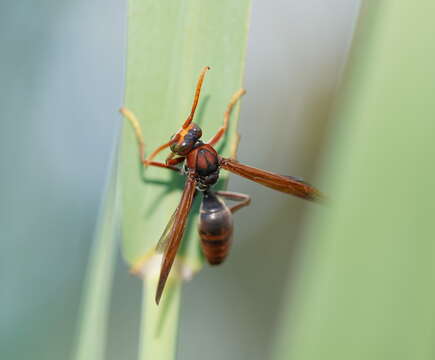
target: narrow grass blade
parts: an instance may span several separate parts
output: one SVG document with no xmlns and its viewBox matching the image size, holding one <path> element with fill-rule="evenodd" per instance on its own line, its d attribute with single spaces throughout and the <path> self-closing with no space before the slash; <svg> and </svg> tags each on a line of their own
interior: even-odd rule
<svg viewBox="0 0 435 360">
<path fill-rule="evenodd" d="M 119 233 L 120 216 L 119 209 L 120 209 L 117 188 L 117 167 L 115 162 L 112 167 L 101 208 L 92 250 L 88 266 L 80 315 L 80 320 L 78 330 L 78 340 L 74 357 L 75 360 L 101 360 L 105 359 L 106 336 L 113 276 L 115 265 L 116 252 L 118 243 L 117 240 Z"/>
<path fill-rule="evenodd" d="M 366 1 L 359 25 L 331 140 L 331 147 L 325 162 L 325 183 L 322 187 L 330 195 L 331 203 L 329 208 L 318 209 L 305 240 L 304 268 L 296 286 L 291 287 L 287 303 L 293 309 L 287 309 L 273 359 L 312 359 L 381 359 L 386 360 L 433 359 L 435 355 L 433 343 L 435 291 L 433 285 L 435 277 L 434 207 L 435 195 L 432 190 L 435 176 L 433 157 L 435 153 L 435 71 L 434 20 L 435 3 L 430 0 L 422 0 L 417 3 L 404 1 Z"/>
<path fill-rule="evenodd" d="M 222 124 L 224 111 L 233 93 L 242 88 L 242 83 L 250 4 L 249 0 L 234 1 L 228 0 L 219 1 L 203 0 L 169 1 L 129 0 L 129 17 L 126 96 L 124 105 L 136 114 L 142 125 L 148 154 L 158 146 L 166 142 L 173 133 L 179 129 L 189 113 L 199 71 L 205 66 L 211 67 L 204 84 L 201 100 L 195 121 L 202 127 L 205 140 L 209 139 Z M 129 125 L 125 124 L 123 131 L 120 170 L 123 187 L 122 195 L 123 227 L 123 253 L 126 261 L 137 269 L 143 267 L 147 273 L 144 299 L 142 341 L 140 359 L 155 359 L 155 349 L 166 346 L 165 355 L 160 359 L 171 359 L 174 355 L 177 310 L 179 302 L 179 279 L 200 270 L 203 260 L 199 249 L 196 228 L 196 217 L 199 205 L 194 206 L 182 244 L 181 255 L 177 258 L 180 265 L 174 267 L 160 307 L 156 307 L 150 300 L 154 293 L 155 278 L 160 264 L 148 261 L 154 258 L 154 249 L 157 242 L 179 201 L 184 181 L 184 177 L 164 169 L 150 168 L 144 173 L 140 164 L 135 138 Z M 238 112 L 236 107 L 232 117 L 228 134 L 218 150 L 225 155 L 229 154 L 232 142 L 235 138 Z M 160 325 L 164 328 L 159 338 L 152 335 Z M 165 300 L 171 293 L 172 301 Z M 164 160 L 166 153 L 157 160 Z"/>
</svg>

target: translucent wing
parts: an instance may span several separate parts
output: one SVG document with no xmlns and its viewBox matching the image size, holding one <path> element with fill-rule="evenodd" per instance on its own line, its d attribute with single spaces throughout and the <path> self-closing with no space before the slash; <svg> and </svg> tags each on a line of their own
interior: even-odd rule
<svg viewBox="0 0 435 360">
<path fill-rule="evenodd" d="M 195 190 L 196 180 L 188 175 L 185 185 L 183 193 L 178 206 L 163 234 L 158 245 L 158 249 L 162 249 L 164 251 L 159 280 L 157 288 L 155 300 L 157 304 L 159 304 L 164 288 L 167 279 L 174 261 L 178 249 L 183 236 L 187 219 L 192 206 L 193 201 L 196 189 Z"/>
<path fill-rule="evenodd" d="M 172 215 L 168 223 L 165 228 L 163 233 L 160 238 L 156 246 L 156 252 L 159 253 L 164 253 L 168 246 L 170 237 L 170 230 L 172 229 L 175 219 L 178 208 L 177 208 Z"/>
<path fill-rule="evenodd" d="M 281 175 L 242 164 L 235 160 L 226 158 L 221 158 L 221 167 L 231 172 L 268 187 L 278 191 L 293 195 L 308 200 L 319 200 L 323 198 L 322 194 L 316 189 L 309 184 L 300 179 L 294 177 Z"/>
</svg>

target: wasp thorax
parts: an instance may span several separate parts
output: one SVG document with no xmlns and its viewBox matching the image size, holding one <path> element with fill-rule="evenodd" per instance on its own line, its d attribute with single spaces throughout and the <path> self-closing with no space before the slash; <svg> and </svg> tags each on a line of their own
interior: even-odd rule
<svg viewBox="0 0 435 360">
<path fill-rule="evenodd" d="M 188 128 L 182 130 L 172 137 L 173 138 L 178 137 L 178 140 L 170 146 L 172 152 L 178 155 L 183 156 L 187 155 L 191 151 L 198 140 L 202 135 L 202 131 L 200 127 L 195 123 L 191 123 Z"/>
</svg>

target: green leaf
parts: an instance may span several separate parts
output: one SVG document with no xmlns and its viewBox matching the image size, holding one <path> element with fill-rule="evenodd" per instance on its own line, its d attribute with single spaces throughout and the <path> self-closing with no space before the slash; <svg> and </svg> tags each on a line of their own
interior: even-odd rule
<svg viewBox="0 0 435 360">
<path fill-rule="evenodd" d="M 359 24 L 345 82 L 343 87 L 330 149 L 325 162 L 325 180 L 322 187 L 331 199 L 330 207 L 317 210 L 305 240 L 306 246 L 302 272 L 290 290 L 287 304 L 293 306 L 285 314 L 276 349 L 274 359 L 353 359 L 382 359 L 386 360 L 433 359 L 435 354 L 433 344 L 435 292 L 433 288 L 435 273 L 434 213 L 435 195 L 433 191 L 435 143 L 435 71 L 434 20 L 435 3 L 430 0 L 422 0 L 417 3 L 406 1 L 366 1 Z"/>
<path fill-rule="evenodd" d="M 212 67 L 206 77 L 199 107 L 194 121 L 202 127 L 204 140 L 210 139 L 223 123 L 223 114 L 232 95 L 242 87 L 242 83 L 250 6 L 250 0 L 234 1 L 230 0 L 216 1 L 193 0 L 185 1 L 156 1 L 130 0 L 129 6 L 127 72 L 125 106 L 133 112 L 141 122 L 148 154 L 158 146 L 166 142 L 181 126 L 190 111 L 198 74 L 204 66 Z M 123 238 L 123 254 L 129 265 L 136 265 L 144 259 L 150 259 L 157 242 L 179 201 L 185 178 L 168 170 L 150 167 L 145 174 L 139 160 L 137 145 L 132 129 L 126 121 L 123 130 L 120 169 L 122 186 Z M 177 284 L 182 274 L 177 273 L 178 266 L 174 266 L 172 273 L 175 283 L 170 279 L 162 299 L 160 315 L 156 317 L 157 307 L 152 304 L 150 293 L 146 292 L 142 338 L 143 343 L 140 358 L 156 358 L 152 356 L 161 346 L 161 338 L 155 336 L 156 330 L 164 320 L 176 327 L 176 321 L 172 321 L 176 313 L 172 307 L 179 303 L 179 284 Z M 196 219 L 199 199 L 193 208 L 182 244 L 182 262 L 185 273 L 197 272 L 203 264 L 196 228 Z M 238 106 L 233 112 L 228 133 L 218 150 L 224 155 L 228 155 L 236 133 Z M 157 277 L 160 263 L 156 262 L 147 272 L 147 286 L 154 296 L 155 288 L 150 286 Z M 166 341 L 169 348 L 163 358 L 170 358 L 173 353 L 173 335 L 168 335 Z M 169 293 L 174 293 L 172 302 L 164 302 Z M 168 151 L 157 158 L 163 161 Z M 163 313 L 174 314 L 165 320 Z M 175 334 L 169 330 L 166 334 Z"/>
<path fill-rule="evenodd" d="M 249 1 L 159 1 L 130 0 L 129 13 L 127 78 L 125 106 L 134 112 L 141 122 L 148 153 L 168 140 L 180 127 L 189 113 L 199 71 L 206 65 L 212 67 L 205 80 L 201 100 L 195 121 L 202 127 L 205 139 L 210 138 L 222 124 L 224 111 L 233 93 L 242 87 L 249 7 Z M 123 193 L 123 251 L 126 259 L 131 265 L 154 247 L 178 202 L 184 178 L 165 169 L 149 168 L 144 182 L 141 166 L 138 161 L 138 152 L 133 132 L 126 122 L 123 132 L 121 170 Z M 198 250 L 196 232 L 190 224 L 184 242 L 194 246 L 187 260 L 194 271 L 200 267 L 201 261 Z M 231 142 L 234 138 L 237 122 L 237 110 L 231 120 L 230 129 L 222 150 L 224 154 L 228 154 Z"/>
</svg>

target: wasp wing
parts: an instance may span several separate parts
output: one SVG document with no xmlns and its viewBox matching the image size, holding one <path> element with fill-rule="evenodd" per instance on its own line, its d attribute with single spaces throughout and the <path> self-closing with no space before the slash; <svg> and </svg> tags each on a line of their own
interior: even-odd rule
<svg viewBox="0 0 435 360">
<path fill-rule="evenodd" d="M 300 179 L 294 177 L 281 175 L 242 164 L 235 160 L 227 158 L 221 158 L 221 167 L 226 170 L 278 191 L 293 195 L 308 200 L 319 200 L 323 197 L 321 193 L 311 185 Z"/>
<path fill-rule="evenodd" d="M 164 252 L 160 273 L 155 300 L 158 305 L 164 289 L 164 287 L 174 261 L 178 249 L 183 236 L 188 216 L 191 209 L 196 189 L 195 190 L 196 180 L 188 175 L 185 185 L 183 193 L 179 204 L 176 210 L 172 216 L 157 246 L 157 250 Z"/>
<path fill-rule="evenodd" d="M 178 208 L 177 206 L 177 208 L 173 213 L 160 238 L 157 244 L 155 249 L 157 253 L 164 253 L 168 246 L 171 232 L 176 216 Z"/>
</svg>

